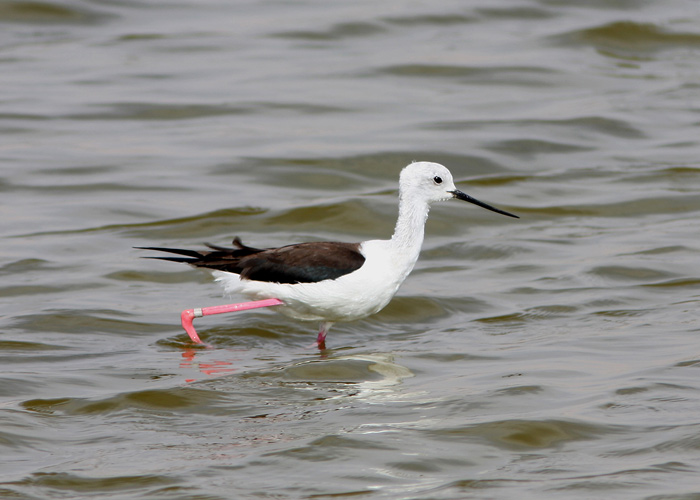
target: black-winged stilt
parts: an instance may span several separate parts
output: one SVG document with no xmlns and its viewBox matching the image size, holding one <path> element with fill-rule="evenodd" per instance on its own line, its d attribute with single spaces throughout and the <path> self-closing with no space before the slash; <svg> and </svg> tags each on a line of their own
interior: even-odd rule
<svg viewBox="0 0 700 500">
<path fill-rule="evenodd" d="M 237 238 L 233 241 L 234 249 L 208 245 L 209 250 L 191 250 L 156 247 L 137 247 L 143 249 L 167 252 L 180 256 L 156 257 L 151 258 L 180 262 L 211 270 L 227 293 L 239 292 L 254 301 L 242 303 L 185 310 L 181 316 L 183 326 L 194 342 L 202 343 L 191 322 L 195 317 L 272 306 L 278 311 L 295 319 L 321 321 L 321 326 L 315 345 L 325 350 L 325 337 L 334 322 L 358 320 L 378 312 L 388 304 L 417 261 L 424 237 L 424 228 L 430 206 L 434 202 L 456 198 L 504 215 L 519 218 L 514 214 L 492 207 L 458 190 L 448 169 L 440 164 L 429 162 L 415 162 L 405 167 L 400 174 L 399 187 L 399 213 L 393 236 L 388 240 L 370 240 L 359 243 L 317 242 L 300 243 L 276 248 L 259 249 L 246 246 Z"/>
</svg>

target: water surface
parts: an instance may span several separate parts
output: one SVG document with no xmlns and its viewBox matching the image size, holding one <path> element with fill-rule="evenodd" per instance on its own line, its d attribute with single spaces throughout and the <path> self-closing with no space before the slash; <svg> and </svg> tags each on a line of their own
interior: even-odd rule
<svg viewBox="0 0 700 500">
<path fill-rule="evenodd" d="M 88 0 L 32 2 L 17 0 L 0 4 L 0 180 L 2 228 L 0 359 L 0 496 L 9 498 L 194 499 L 266 498 L 480 499 L 691 499 L 700 496 L 699 320 L 700 110 L 700 8 L 695 2 L 561 1 L 441 2 L 163 2 Z M 199 319 L 196 327 L 211 349 L 193 346 L 179 326 L 179 311 L 228 301 L 206 273 L 169 263 L 143 260 L 135 245 L 199 247 L 204 241 L 227 245 L 236 234 L 255 247 L 327 239 L 350 241 L 389 237 L 395 221 L 398 172 L 412 160 L 438 161 L 451 168 L 460 189 L 522 217 L 517 221 L 453 201 L 433 208 L 418 266 L 389 306 L 371 319 L 334 326 L 324 354 L 308 348 L 317 327 L 263 311 Z"/>
</svg>

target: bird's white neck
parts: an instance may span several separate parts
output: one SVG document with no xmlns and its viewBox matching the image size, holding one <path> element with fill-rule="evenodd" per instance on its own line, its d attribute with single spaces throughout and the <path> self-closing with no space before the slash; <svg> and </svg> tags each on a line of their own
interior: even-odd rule
<svg viewBox="0 0 700 500">
<path fill-rule="evenodd" d="M 415 198 L 411 199 L 410 195 L 401 195 L 399 201 L 399 214 L 394 233 L 391 239 L 391 243 L 398 257 L 402 259 L 410 272 L 417 259 L 420 252 L 424 237 L 424 229 L 430 207 L 428 203 Z"/>
</svg>

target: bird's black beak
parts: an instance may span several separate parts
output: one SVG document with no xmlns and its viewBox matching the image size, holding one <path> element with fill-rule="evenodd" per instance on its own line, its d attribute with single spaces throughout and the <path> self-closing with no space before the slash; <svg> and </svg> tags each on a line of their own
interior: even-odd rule
<svg viewBox="0 0 700 500">
<path fill-rule="evenodd" d="M 519 216 L 510 213 L 487 204 L 476 199 L 459 190 L 455 190 L 450 192 L 453 196 L 453 197 L 461 200 L 466 201 L 486 209 L 500 214 L 515 218 L 519 218 Z"/>
</svg>

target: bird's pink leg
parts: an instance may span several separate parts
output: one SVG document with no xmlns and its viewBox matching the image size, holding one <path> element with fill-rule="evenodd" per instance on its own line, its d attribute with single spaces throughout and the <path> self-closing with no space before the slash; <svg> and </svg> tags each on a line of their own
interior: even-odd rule
<svg viewBox="0 0 700 500">
<path fill-rule="evenodd" d="M 323 322 L 321 325 L 320 330 L 318 334 L 316 342 L 309 347 L 318 347 L 319 350 L 326 350 L 325 340 L 328 332 L 330 328 L 333 324 L 333 322 Z"/>
<path fill-rule="evenodd" d="M 194 318 L 217 314 L 241 311 L 284 304 L 280 300 L 273 298 L 263 300 L 215 306 L 183 310 L 181 314 L 181 321 L 183 327 L 193 342 L 201 344 L 203 343 L 199 337 L 193 325 Z"/>
</svg>

